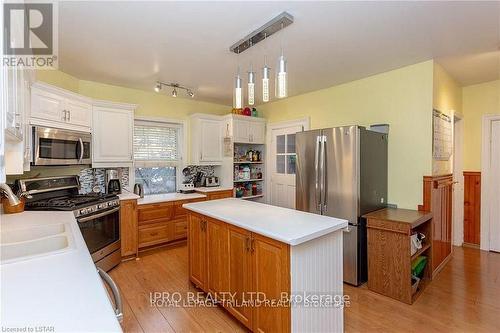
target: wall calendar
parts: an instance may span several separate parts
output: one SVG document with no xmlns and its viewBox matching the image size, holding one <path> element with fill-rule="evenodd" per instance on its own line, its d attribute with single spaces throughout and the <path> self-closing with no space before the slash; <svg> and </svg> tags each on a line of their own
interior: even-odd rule
<svg viewBox="0 0 500 333">
<path fill-rule="evenodd" d="M 433 159 L 438 160 L 448 161 L 452 155 L 453 149 L 453 135 L 452 118 L 449 116 L 439 111 L 434 109 L 433 112 Z"/>
</svg>

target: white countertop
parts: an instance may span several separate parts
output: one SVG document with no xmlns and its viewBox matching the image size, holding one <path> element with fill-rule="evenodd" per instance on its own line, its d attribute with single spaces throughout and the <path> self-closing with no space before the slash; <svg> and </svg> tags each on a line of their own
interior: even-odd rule
<svg viewBox="0 0 500 333">
<path fill-rule="evenodd" d="M 205 193 L 222 191 L 231 190 L 233 190 L 233 187 L 223 187 L 220 186 L 216 187 L 199 187 L 195 188 L 195 191 Z"/>
<path fill-rule="evenodd" d="M 55 332 L 93 331 L 106 332 L 122 332 L 121 328 L 118 322 L 102 281 L 97 272 L 72 212 L 32 212 L 0 216 L 0 224 L 2 232 L 34 226 L 65 223 L 69 227 L 73 240 L 73 247 L 66 252 L 50 254 L 31 259 L 4 264 L 0 265 L 1 275 L 1 321 L 2 331 L 7 328 L 35 328 L 42 326 L 53 327 Z"/>
<path fill-rule="evenodd" d="M 347 227 L 347 220 L 329 217 L 250 201 L 232 198 L 217 200 L 183 204 L 183 207 L 190 210 L 225 222 L 268 237 L 294 246 L 314 239 Z"/>
<path fill-rule="evenodd" d="M 120 194 L 118 194 L 119 200 L 129 200 L 140 199 L 140 196 L 126 190 L 122 190 L 122 193 Z"/>
<path fill-rule="evenodd" d="M 198 193 L 185 194 L 181 193 L 168 193 L 166 194 L 162 194 L 148 195 L 143 198 L 138 199 L 138 205 L 166 202 L 172 201 L 176 201 L 201 198 L 206 198 L 206 195 Z"/>
</svg>

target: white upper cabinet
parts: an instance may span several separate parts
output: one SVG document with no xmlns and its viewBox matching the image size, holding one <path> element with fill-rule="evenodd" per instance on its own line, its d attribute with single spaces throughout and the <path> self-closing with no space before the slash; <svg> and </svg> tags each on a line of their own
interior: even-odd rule
<svg viewBox="0 0 500 333">
<path fill-rule="evenodd" d="M 30 122 L 31 124 L 90 132 L 92 125 L 92 102 L 89 98 L 43 83 L 37 82 L 32 86 L 31 99 L 31 115 Z"/>
<path fill-rule="evenodd" d="M 131 165 L 133 162 L 133 135 L 134 115 L 135 105 L 105 102 L 95 102 L 93 108 L 93 131 L 92 135 L 93 145 L 93 158 L 92 163 L 94 167 L 121 166 Z"/>
<path fill-rule="evenodd" d="M 222 126 L 223 122 L 222 117 L 202 114 L 195 114 L 191 116 L 191 147 L 192 157 L 191 164 L 198 165 L 220 165 L 222 162 L 222 145 L 223 141 L 222 132 Z"/>
<path fill-rule="evenodd" d="M 261 118 L 249 117 L 248 116 L 230 115 L 227 119 L 232 133 L 233 141 L 236 143 L 246 143 L 261 144 L 265 144 L 265 120 Z"/>
</svg>

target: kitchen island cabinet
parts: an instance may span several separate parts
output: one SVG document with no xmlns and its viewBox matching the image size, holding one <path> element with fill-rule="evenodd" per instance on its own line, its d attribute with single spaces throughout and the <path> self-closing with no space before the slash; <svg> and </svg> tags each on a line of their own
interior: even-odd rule
<svg viewBox="0 0 500 333">
<path fill-rule="evenodd" d="M 343 313 L 342 300 L 343 290 L 342 229 L 347 226 L 347 221 L 263 204 L 230 198 L 212 201 L 185 204 L 184 208 L 190 211 L 188 215 L 189 280 L 196 286 L 216 297 L 231 314 L 250 330 L 256 332 L 325 331 L 343 331 Z M 322 296 L 321 307 L 301 302 L 299 298 L 312 292 Z"/>
</svg>

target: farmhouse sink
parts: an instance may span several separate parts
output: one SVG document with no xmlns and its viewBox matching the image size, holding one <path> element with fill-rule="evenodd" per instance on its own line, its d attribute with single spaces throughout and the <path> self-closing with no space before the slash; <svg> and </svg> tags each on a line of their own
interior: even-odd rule
<svg viewBox="0 0 500 333">
<path fill-rule="evenodd" d="M 0 233 L 0 263 L 3 264 L 36 258 L 41 256 L 46 255 L 64 252 L 68 250 L 72 244 L 70 229 L 66 224 L 54 224 L 53 225 L 39 226 L 21 229 L 4 231 Z"/>
<path fill-rule="evenodd" d="M 37 226 L 35 227 L 19 229 L 0 232 L 0 243 L 3 244 L 28 241 L 64 233 L 66 229 L 65 224 L 50 224 L 52 225 Z"/>
</svg>

